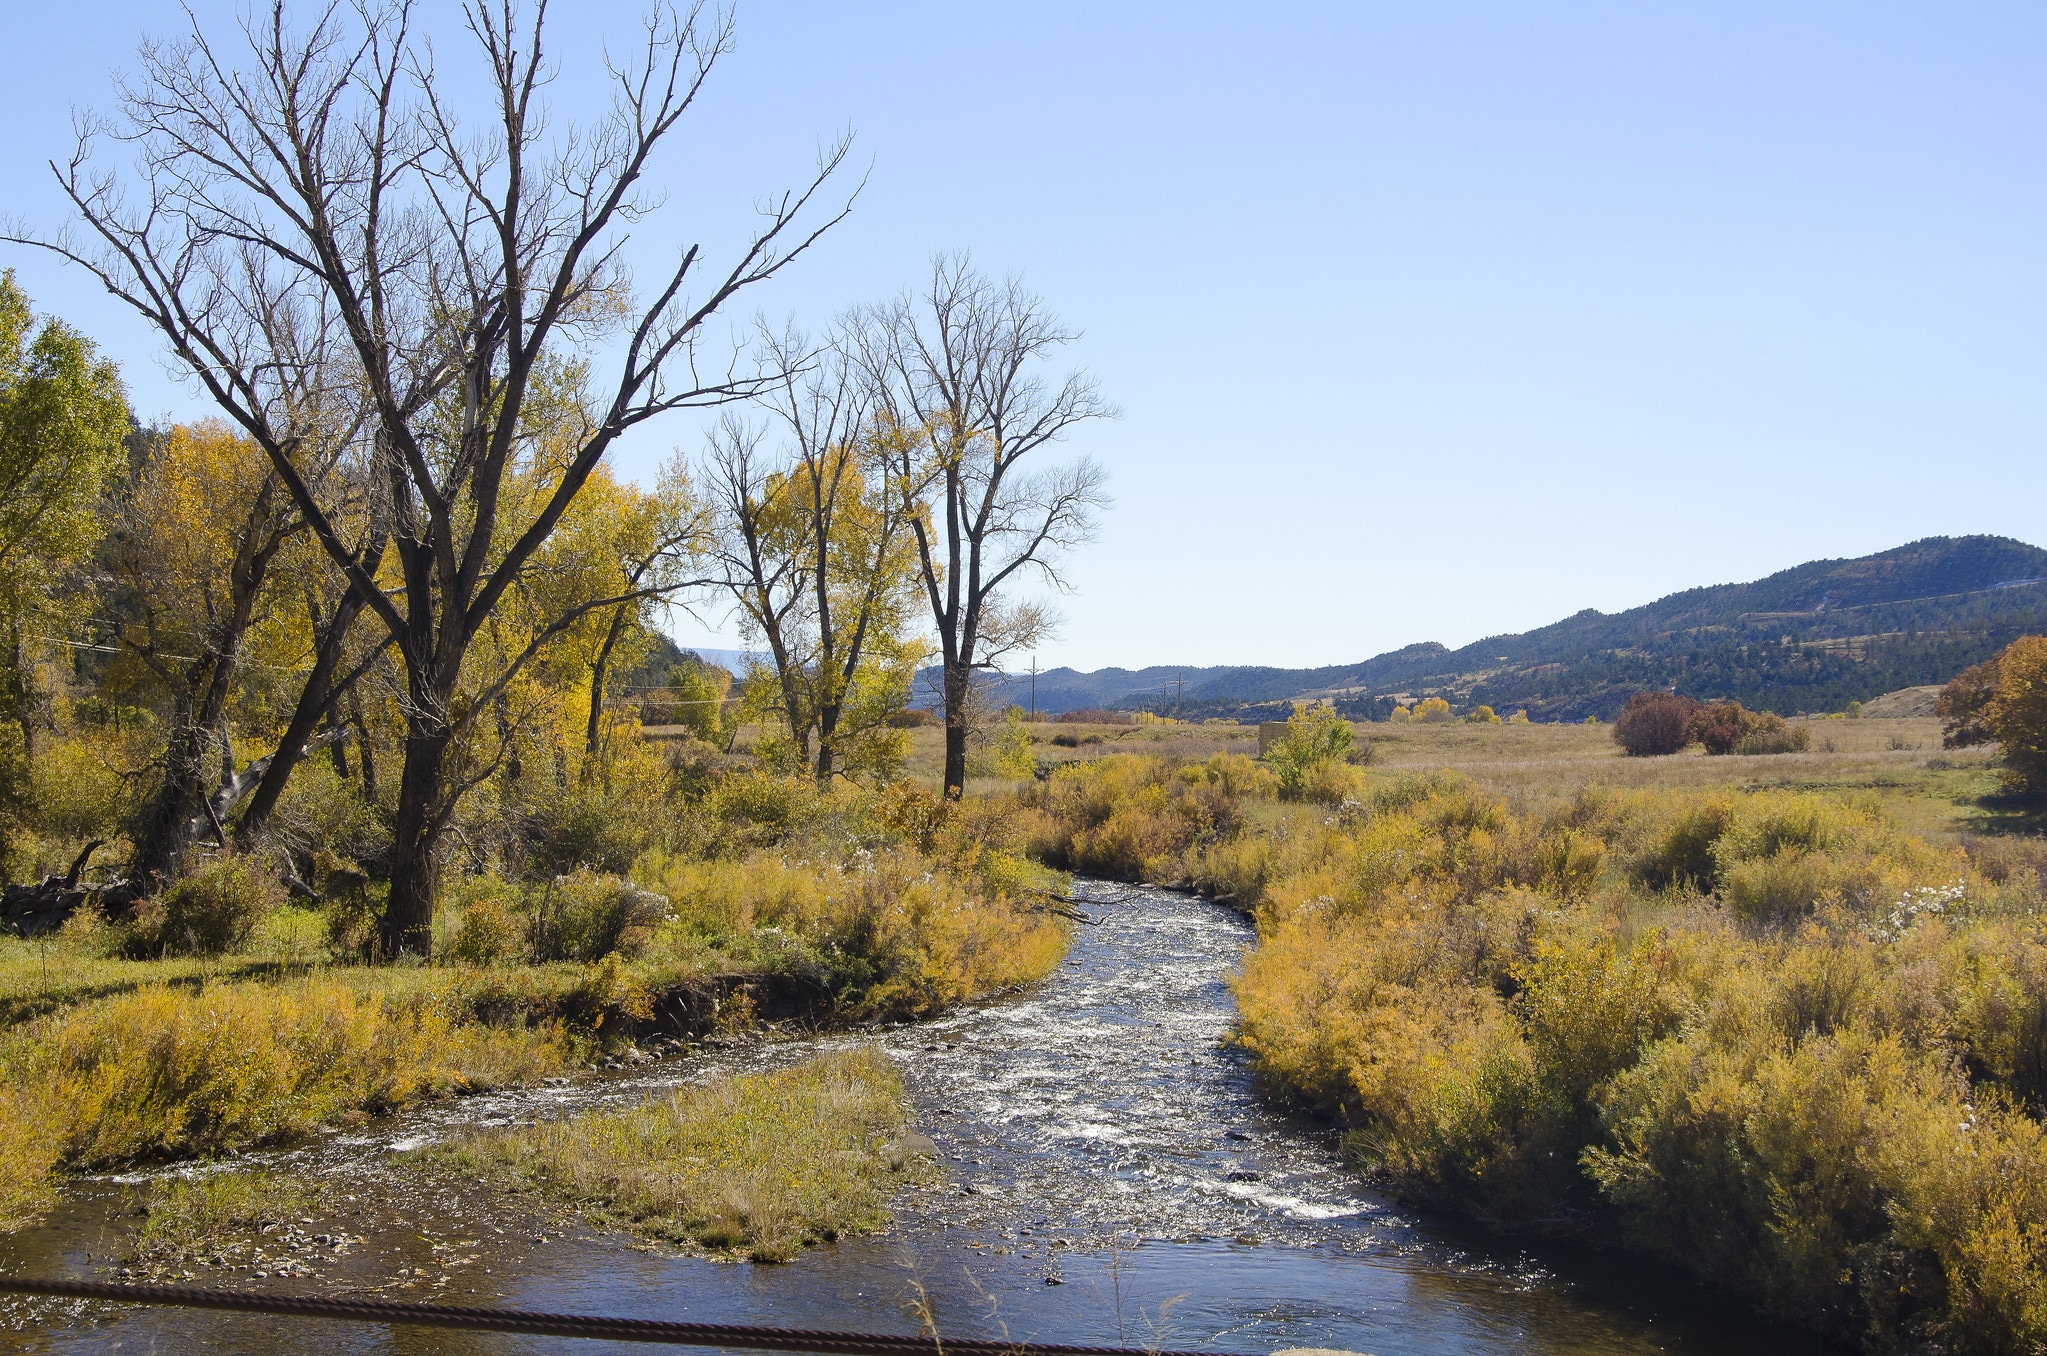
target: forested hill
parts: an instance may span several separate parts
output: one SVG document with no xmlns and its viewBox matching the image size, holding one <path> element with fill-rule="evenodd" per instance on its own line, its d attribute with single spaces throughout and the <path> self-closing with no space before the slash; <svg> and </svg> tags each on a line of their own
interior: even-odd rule
<svg viewBox="0 0 2047 1356">
<path fill-rule="evenodd" d="M 1504 712 L 1524 707 L 1536 719 L 1610 718 L 1639 689 L 1668 686 L 1701 698 L 1734 698 L 1758 710 L 1827 712 L 1898 688 L 1944 681 L 2022 633 L 2047 631 L 2047 552 L 2007 537 L 1928 538 L 1869 557 L 1806 563 L 1754 582 L 1694 588 L 1612 616 L 1589 609 L 1538 630 L 1486 639 L 1453 651 L 1434 643 L 1417 644 L 1354 664 L 1295 670 L 1260 667 L 1109 669 L 1086 675 L 1062 668 L 1037 677 L 1037 708 L 1050 713 L 1090 706 L 1157 709 L 1162 698 L 1188 715 L 1260 715 L 1259 706 L 1301 696 L 1332 696 L 1348 715 L 1382 715 L 1396 696 L 1443 695 L 1458 707 L 1486 703 Z M 1014 676 L 999 683 L 999 701 L 1026 702 L 1028 680 Z"/>
</svg>

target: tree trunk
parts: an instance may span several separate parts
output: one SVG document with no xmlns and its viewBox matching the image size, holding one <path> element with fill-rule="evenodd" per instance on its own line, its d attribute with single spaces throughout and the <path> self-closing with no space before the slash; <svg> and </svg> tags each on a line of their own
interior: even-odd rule
<svg viewBox="0 0 2047 1356">
<path fill-rule="evenodd" d="M 357 732 L 358 755 L 362 772 L 364 796 L 373 805 L 378 801 L 378 791 L 375 760 L 368 723 L 362 708 L 359 693 L 351 692 L 349 700 L 350 712 L 348 720 Z"/>
<path fill-rule="evenodd" d="M 205 815 L 214 756 L 210 725 L 195 718 L 188 701 L 179 700 L 174 708 L 172 728 L 164 757 L 163 781 L 144 818 L 127 874 L 145 889 L 151 889 L 157 879 L 171 875 L 193 839 L 192 826 Z"/>
<path fill-rule="evenodd" d="M 586 737 L 586 759 L 582 776 L 586 782 L 595 774 L 601 743 L 601 723 L 609 663 L 616 645 L 622 637 L 627 614 L 622 606 L 615 612 L 604 641 L 591 666 L 591 686 Z"/>
<path fill-rule="evenodd" d="M 10 695 L 15 709 L 14 713 L 23 737 L 24 761 L 32 765 L 35 756 L 34 703 L 35 694 L 30 678 L 18 627 L 13 629 L 11 638 L 13 671 L 11 676 L 14 690 Z"/>
<path fill-rule="evenodd" d="M 963 794 L 967 760 L 968 712 L 967 707 L 970 694 L 971 670 L 964 664 L 954 662 L 946 665 L 944 679 L 945 714 L 946 724 L 945 733 L 944 796 L 950 800 L 959 800 Z"/>
<path fill-rule="evenodd" d="M 340 659 L 347 626 L 355 619 L 352 609 L 344 614 L 339 610 L 315 656 L 315 664 L 307 678 L 289 724 L 237 829 L 237 839 L 252 838 L 260 831 L 278 803 L 285 784 L 324 715 L 329 717 L 338 694 L 333 691 L 332 680 Z"/>
<path fill-rule="evenodd" d="M 423 956 L 431 954 L 438 842 L 444 823 L 441 806 L 446 756 L 453 741 L 452 731 L 409 721 L 396 813 L 389 894 L 381 930 L 384 953 L 390 959 L 407 950 Z"/>
<path fill-rule="evenodd" d="M 328 748 L 337 777 L 342 780 L 350 780 L 352 774 L 346 751 L 344 739 L 337 737 L 329 744 Z M 346 727 L 336 705 L 329 705 L 326 717 L 327 728 L 330 733 L 340 731 Z"/>
<path fill-rule="evenodd" d="M 834 770 L 834 737 L 841 709 L 836 702 L 820 706 L 818 713 L 819 737 L 815 765 L 815 778 L 820 786 L 830 783 Z"/>
</svg>

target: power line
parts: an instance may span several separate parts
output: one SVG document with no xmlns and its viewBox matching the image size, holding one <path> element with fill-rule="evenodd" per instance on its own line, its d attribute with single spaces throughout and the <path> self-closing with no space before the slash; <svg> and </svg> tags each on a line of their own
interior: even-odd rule
<svg viewBox="0 0 2047 1356">
<path fill-rule="evenodd" d="M 909 1336 L 601 1317 L 518 1310 L 329 1297 L 267 1295 L 214 1289 L 60 1279 L 0 1278 L 0 1293 L 121 1302 L 278 1316 L 620 1341 L 769 1351 L 829 1353 L 838 1356 L 1060 1356 L 1221 1356 L 1225 1353 L 1143 1351 L 1128 1348 L 946 1338 L 931 1334 Z"/>
</svg>

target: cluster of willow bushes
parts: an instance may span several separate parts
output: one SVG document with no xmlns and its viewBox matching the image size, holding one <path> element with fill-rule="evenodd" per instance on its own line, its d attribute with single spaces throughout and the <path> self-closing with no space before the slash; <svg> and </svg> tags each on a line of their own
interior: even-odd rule
<svg viewBox="0 0 2047 1356">
<path fill-rule="evenodd" d="M 732 774 L 678 808 L 667 841 L 642 853 L 622 877 L 583 870 L 523 887 L 489 876 L 470 883 L 449 915 L 450 954 L 483 965 L 527 958 L 593 961 L 614 954 L 644 970 L 800 972 L 834 995 L 849 1016 L 919 1015 L 1043 977 L 1063 957 L 1068 934 L 1041 898 L 1065 882 L 1027 858 L 1028 828 L 1011 806 L 950 804 L 908 782 L 873 790 L 750 773 Z"/>
<path fill-rule="evenodd" d="M 1881 1348 L 1910 1333 L 1957 1351 L 2037 1351 L 2047 1336 L 2047 943 L 2039 862 L 2020 852 L 1930 844 L 1857 797 L 1786 793 L 1588 792 L 1544 811 L 1522 812 L 1455 774 L 1390 779 L 1364 802 L 1330 810 L 1278 805 L 1252 769 L 1108 759 L 1059 774 L 1031 795 L 1041 842 L 1073 868 L 1192 886 L 1253 909 L 1260 937 L 1238 980 L 1239 1038 L 1272 1095 L 1340 1120 L 1354 1155 L 1407 1196 L 1516 1230 L 1588 1234 L 1658 1254 L 1793 1321 Z"/>
<path fill-rule="evenodd" d="M 50 1202 L 55 1170 L 101 1168 L 135 1161 L 216 1154 L 301 1133 L 348 1111 L 383 1111 L 420 1096 L 524 1082 L 557 1070 L 572 1053 L 572 1043 L 558 1027 L 506 1030 L 477 1023 L 447 994 L 422 993 L 403 998 L 363 994 L 337 976 L 322 976 L 275 984 L 212 983 L 184 989 L 160 985 L 79 1004 L 32 1020 L 0 1038 L 0 1230 L 27 1222 Z"/>
<path fill-rule="evenodd" d="M 1520 815 L 1464 781 L 1442 777 L 1393 784 L 1364 811 L 1210 854 L 1224 871 L 1257 888 L 1260 940 L 1238 983 L 1242 1042 L 1275 1092 L 1340 1117 L 1355 1151 L 1409 1194 L 1511 1227 L 1601 1231 L 1694 1270 L 1801 1324 L 1882 1345 L 1903 1331 L 1935 1336 L 1955 1350 L 2034 1350 L 2047 1333 L 2047 1147 L 2038 1116 L 2047 1093 L 2047 951 L 2037 870 L 2012 871 L 1905 833 L 1869 803 L 1815 795 L 1588 794 L 1550 814 Z"/>
<path fill-rule="evenodd" d="M 1033 851 L 1042 859 L 1071 870 L 1164 884 L 1185 883 L 1189 854 L 1232 838 L 1239 828 L 1242 804 L 1248 798 L 1276 795 L 1279 781 L 1265 767 L 1242 754 L 1218 754 L 1200 763 L 1153 755 L 1116 754 L 1062 766 L 1046 781 L 1025 789 L 1018 797 L 1022 812 L 1017 818 L 1029 835 Z"/>
</svg>

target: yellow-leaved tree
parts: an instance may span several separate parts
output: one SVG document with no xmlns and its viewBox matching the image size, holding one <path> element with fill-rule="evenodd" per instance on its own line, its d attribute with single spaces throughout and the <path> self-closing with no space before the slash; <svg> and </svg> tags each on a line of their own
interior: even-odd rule
<svg viewBox="0 0 2047 1356">
<path fill-rule="evenodd" d="M 140 883 L 171 873 L 193 840 L 208 831 L 225 839 L 212 792 L 237 771 L 229 715 L 252 629 L 268 620 L 281 603 L 271 569 L 284 545 L 306 525 L 260 449 L 220 420 L 172 427 L 150 439 L 122 496 L 118 522 L 102 556 L 120 587 L 121 611 L 111 619 L 113 632 L 143 685 L 154 688 L 167 712 L 160 777 L 136 828 L 130 874 Z"/>
<path fill-rule="evenodd" d="M 10 824 L 25 807 L 28 767 L 38 728 L 46 721 L 44 694 L 35 676 L 36 655 L 66 619 L 66 576 L 88 557 L 102 530 L 102 497 L 119 473 L 130 418 L 123 388 L 113 365 L 98 358 L 94 344 L 58 320 L 46 319 L 38 329 L 29 300 L 10 271 L 0 274 L 0 624 L 5 626 L 0 678 L 0 814 Z"/>
<path fill-rule="evenodd" d="M 1995 693 L 1983 711 L 1983 723 L 2003 747 L 2006 779 L 2013 789 L 2030 798 L 2047 798 L 2047 636 L 2025 636 L 2013 642 L 1997 657 Z"/>
</svg>

